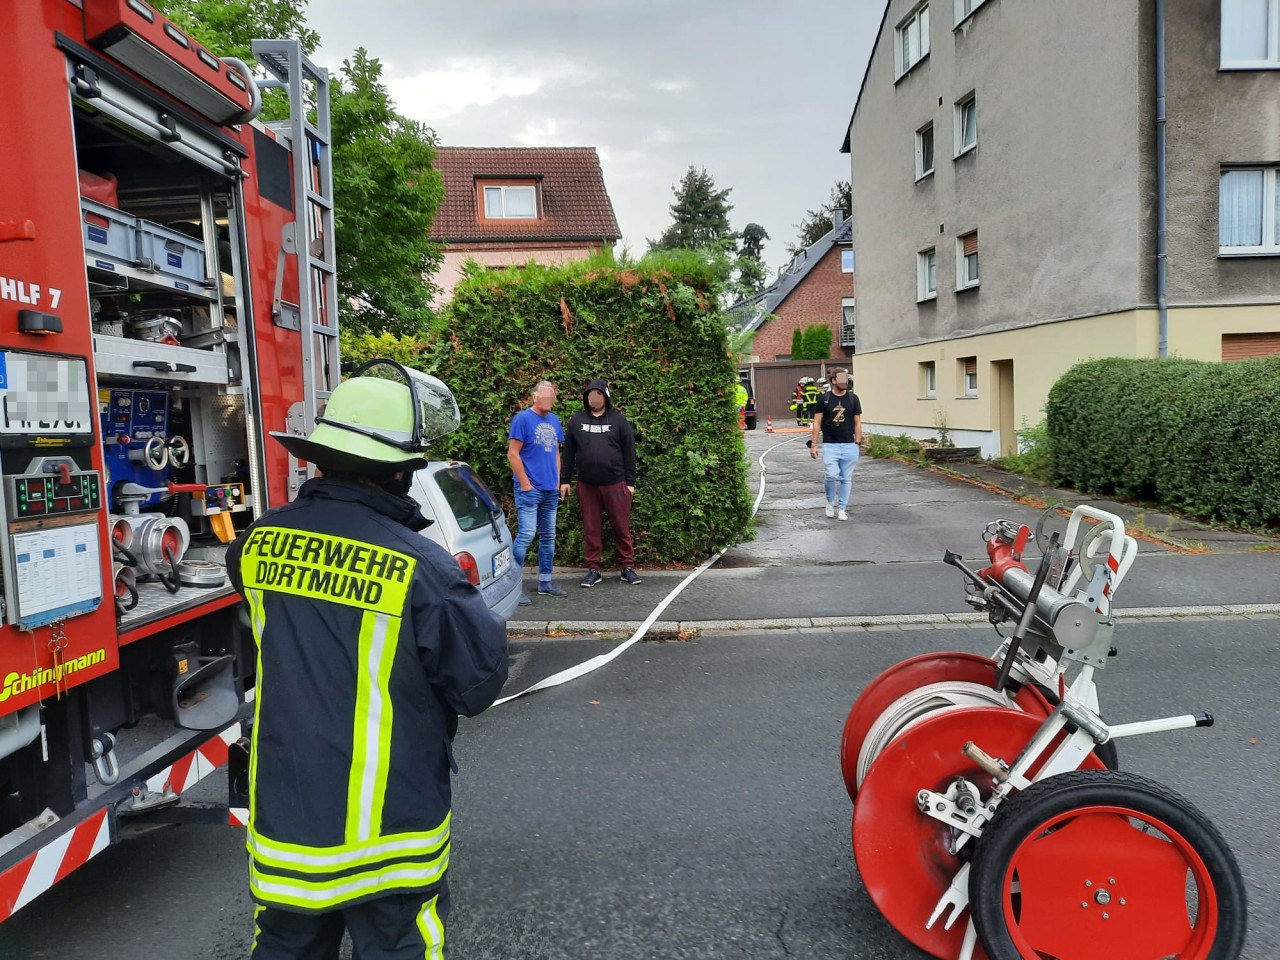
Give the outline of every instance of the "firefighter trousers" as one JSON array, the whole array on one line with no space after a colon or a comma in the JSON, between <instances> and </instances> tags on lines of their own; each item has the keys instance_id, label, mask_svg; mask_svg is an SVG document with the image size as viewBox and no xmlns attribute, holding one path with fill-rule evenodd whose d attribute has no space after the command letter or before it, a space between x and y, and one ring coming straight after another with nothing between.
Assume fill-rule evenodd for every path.
<instances>
[{"instance_id":1,"label":"firefighter trousers","mask_svg":"<svg viewBox=\"0 0 1280 960\"><path fill-rule=\"evenodd\" d=\"M258 906L255 910L255 932L250 960L338 960L344 929L350 933L353 946L352 960L445 960L445 923L449 908L447 879L429 890L405 894L392 893L357 905L321 913L300 913L269 906Z\"/></svg>"}]
</instances>

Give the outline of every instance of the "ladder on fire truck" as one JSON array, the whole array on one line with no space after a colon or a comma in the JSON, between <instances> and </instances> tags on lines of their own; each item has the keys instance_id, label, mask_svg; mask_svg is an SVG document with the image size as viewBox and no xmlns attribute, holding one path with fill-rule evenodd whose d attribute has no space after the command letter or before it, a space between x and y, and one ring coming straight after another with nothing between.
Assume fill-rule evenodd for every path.
<instances>
[{"instance_id":1,"label":"ladder on fire truck","mask_svg":"<svg viewBox=\"0 0 1280 960\"><path fill-rule=\"evenodd\" d=\"M296 40L253 40L252 49L255 58L274 78L257 83L261 89L279 88L288 91L291 119L277 128L288 131L292 156L294 223L285 230L281 249L297 258L299 295L296 307L282 301L283 263L277 271L273 303L273 323L301 332L303 400L289 409L288 430L302 434L310 433L327 398L340 380L336 270L328 71L312 63ZM290 500L309 471L290 457ZM308 119L308 111L314 103L315 124Z\"/></svg>"}]
</instances>

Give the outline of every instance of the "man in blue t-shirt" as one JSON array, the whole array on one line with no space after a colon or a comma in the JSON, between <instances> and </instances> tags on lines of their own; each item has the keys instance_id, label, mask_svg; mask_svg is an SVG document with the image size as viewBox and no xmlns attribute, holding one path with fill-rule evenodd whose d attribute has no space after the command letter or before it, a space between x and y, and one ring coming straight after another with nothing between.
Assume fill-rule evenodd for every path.
<instances>
[{"instance_id":1,"label":"man in blue t-shirt","mask_svg":"<svg viewBox=\"0 0 1280 960\"><path fill-rule=\"evenodd\" d=\"M556 397L556 387L543 379L533 390L531 406L517 413L510 426L507 458L512 467L517 511L517 532L514 544L514 562L521 568L536 534L538 540L539 595L564 598L567 593L552 582L556 520L560 491L560 445L565 438L559 418L550 412ZM522 592L519 603L524 606L532 603L527 594Z\"/></svg>"}]
</instances>

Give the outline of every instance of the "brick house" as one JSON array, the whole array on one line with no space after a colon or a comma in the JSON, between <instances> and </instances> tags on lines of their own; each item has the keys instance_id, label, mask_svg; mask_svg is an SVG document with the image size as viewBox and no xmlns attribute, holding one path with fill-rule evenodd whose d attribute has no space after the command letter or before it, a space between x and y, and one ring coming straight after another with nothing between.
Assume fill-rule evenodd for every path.
<instances>
[{"instance_id":1,"label":"brick house","mask_svg":"<svg viewBox=\"0 0 1280 960\"><path fill-rule=\"evenodd\" d=\"M793 332L818 323L828 325L833 332L830 360L847 360L855 351L855 327L854 256L851 224L837 212L837 222L833 230L796 255L777 280L755 297L731 306L730 311L749 317L744 328L757 330L751 350L757 362L765 363L790 360Z\"/></svg>"},{"instance_id":2,"label":"brick house","mask_svg":"<svg viewBox=\"0 0 1280 960\"><path fill-rule=\"evenodd\" d=\"M436 165L443 177L444 197L429 236L446 247L441 268L432 279L441 289L433 306L447 303L468 259L497 270L533 261L548 266L584 259L606 247L612 247L621 235L595 148L590 147L480 148L468 147L438 147Z\"/></svg>"}]
</instances>

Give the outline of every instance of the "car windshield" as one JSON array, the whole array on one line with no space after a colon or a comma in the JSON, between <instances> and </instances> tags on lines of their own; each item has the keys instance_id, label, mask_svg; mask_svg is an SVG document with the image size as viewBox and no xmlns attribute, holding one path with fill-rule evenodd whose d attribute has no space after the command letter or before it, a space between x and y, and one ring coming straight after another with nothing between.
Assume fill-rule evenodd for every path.
<instances>
[{"instance_id":1,"label":"car windshield","mask_svg":"<svg viewBox=\"0 0 1280 960\"><path fill-rule=\"evenodd\" d=\"M461 530L470 531L489 523L493 515L499 512L497 501L482 480L466 464L444 468L435 473L435 481L446 500Z\"/></svg>"}]
</instances>

